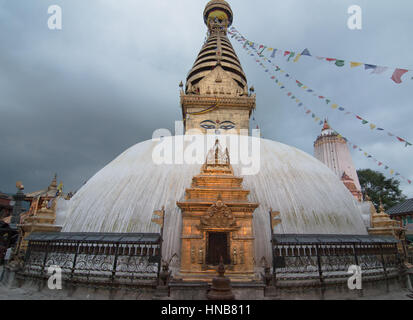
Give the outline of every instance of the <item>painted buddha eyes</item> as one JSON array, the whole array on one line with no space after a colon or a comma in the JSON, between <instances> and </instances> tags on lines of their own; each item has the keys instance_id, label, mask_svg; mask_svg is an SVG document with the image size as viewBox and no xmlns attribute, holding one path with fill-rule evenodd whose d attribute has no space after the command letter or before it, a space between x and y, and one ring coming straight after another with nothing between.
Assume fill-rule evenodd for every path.
<instances>
[{"instance_id":1,"label":"painted buddha eyes","mask_svg":"<svg viewBox=\"0 0 413 320\"><path fill-rule=\"evenodd\" d=\"M216 129L216 123L210 120L205 120L200 123L200 125L201 127L208 130L211 129Z\"/></svg>"},{"instance_id":2,"label":"painted buddha eyes","mask_svg":"<svg viewBox=\"0 0 413 320\"><path fill-rule=\"evenodd\" d=\"M229 130L235 128L235 124L233 122L229 121L222 121L224 122L220 123L220 127L218 128L225 130Z\"/></svg>"},{"instance_id":3,"label":"painted buddha eyes","mask_svg":"<svg viewBox=\"0 0 413 320\"><path fill-rule=\"evenodd\" d=\"M229 130L235 128L235 123L231 122L232 121L215 122L211 120L205 120L200 123L200 125L201 127L207 130L216 129Z\"/></svg>"}]
</instances>

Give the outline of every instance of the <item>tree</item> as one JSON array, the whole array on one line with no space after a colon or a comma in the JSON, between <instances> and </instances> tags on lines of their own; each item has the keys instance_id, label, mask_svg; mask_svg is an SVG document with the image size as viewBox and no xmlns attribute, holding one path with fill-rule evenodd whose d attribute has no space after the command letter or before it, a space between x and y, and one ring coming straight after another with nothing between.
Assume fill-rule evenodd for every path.
<instances>
[{"instance_id":1,"label":"tree","mask_svg":"<svg viewBox=\"0 0 413 320\"><path fill-rule=\"evenodd\" d=\"M386 210L397 204L402 201L406 200L406 196L402 194L402 192L399 187L401 183L397 180L392 178L387 179L382 173L368 169L357 170L358 175L364 197L369 196L377 211L379 208L381 198L383 205L385 210Z\"/></svg>"}]
</instances>

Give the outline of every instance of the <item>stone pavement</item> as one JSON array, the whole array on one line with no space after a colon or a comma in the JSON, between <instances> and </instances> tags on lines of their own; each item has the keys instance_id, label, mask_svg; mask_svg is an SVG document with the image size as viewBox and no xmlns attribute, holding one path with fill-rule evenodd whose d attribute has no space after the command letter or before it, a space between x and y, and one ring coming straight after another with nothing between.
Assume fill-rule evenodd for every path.
<instances>
[{"instance_id":1,"label":"stone pavement","mask_svg":"<svg viewBox=\"0 0 413 320\"><path fill-rule=\"evenodd\" d=\"M68 294L66 290L50 290L46 287L40 291L34 286L24 285L20 288L16 287L8 287L0 282L0 300L84 300L107 299L107 297L98 294L94 296L93 291L82 291L82 294L71 297ZM401 289L399 290L376 295L367 295L358 297L357 300L413 300L406 295L410 294L407 290ZM137 294L134 298L133 295L129 295L126 299L139 299L144 297ZM3 270L3 266L0 266L0 275ZM117 297L121 299L121 296ZM298 296L296 299L300 299Z\"/></svg>"}]
</instances>

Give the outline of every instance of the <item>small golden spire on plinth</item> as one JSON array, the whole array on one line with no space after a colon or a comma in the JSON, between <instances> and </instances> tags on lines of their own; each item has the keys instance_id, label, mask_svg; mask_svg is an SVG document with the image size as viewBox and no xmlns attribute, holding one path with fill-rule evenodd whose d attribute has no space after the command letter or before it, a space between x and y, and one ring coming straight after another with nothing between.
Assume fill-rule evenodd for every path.
<instances>
[{"instance_id":1,"label":"small golden spire on plinth","mask_svg":"<svg viewBox=\"0 0 413 320\"><path fill-rule=\"evenodd\" d=\"M223 258L221 255L219 265L217 269L218 277L215 277L212 281L212 286L210 291L208 292L207 297L210 300L234 300L235 298L234 294L232 293L231 282L229 278L225 277L225 267L223 262Z\"/></svg>"}]
</instances>

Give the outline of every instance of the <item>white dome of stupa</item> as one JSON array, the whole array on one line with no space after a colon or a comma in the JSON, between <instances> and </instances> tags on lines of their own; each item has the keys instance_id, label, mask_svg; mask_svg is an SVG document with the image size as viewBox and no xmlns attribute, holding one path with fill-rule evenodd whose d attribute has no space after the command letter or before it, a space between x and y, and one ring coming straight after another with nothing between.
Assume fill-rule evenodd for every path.
<instances>
[{"instance_id":1,"label":"white dome of stupa","mask_svg":"<svg viewBox=\"0 0 413 320\"><path fill-rule=\"evenodd\" d=\"M176 203L184 198L185 189L190 187L192 178L200 172L201 164L156 164L151 156L161 142L149 140L133 146L124 152L93 176L69 201L60 200L57 209L57 219L56 223L63 226L62 232L159 232L159 226L151 222L153 211L165 207L166 217L164 233L163 256L167 258L176 253L180 256L181 212ZM280 212L281 223L274 228L274 233L285 234L344 234L363 235L367 234L358 203L337 176L325 165L310 155L293 147L270 140L251 137L246 137L250 143L260 143L260 159L258 172L253 175L242 175L242 165L231 162L235 175L243 177L243 189L250 190L249 200L260 204L253 215L255 254L256 262L264 255L268 262L272 260L270 240L269 213L270 208ZM162 141L171 143L176 139L183 139L183 136L164 137ZM186 147L190 142L185 142Z\"/></svg>"}]
</instances>

